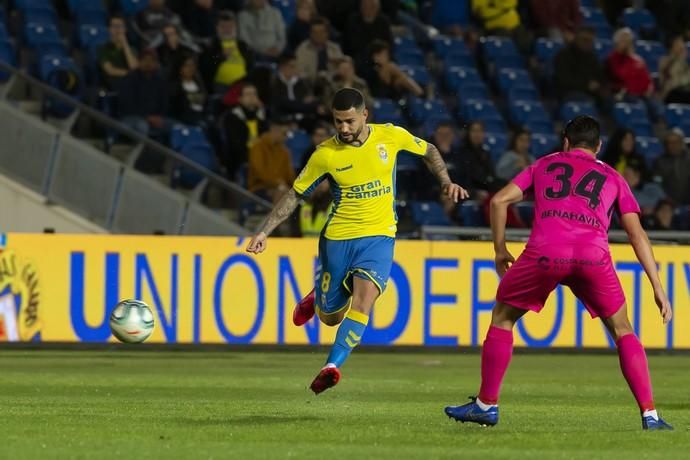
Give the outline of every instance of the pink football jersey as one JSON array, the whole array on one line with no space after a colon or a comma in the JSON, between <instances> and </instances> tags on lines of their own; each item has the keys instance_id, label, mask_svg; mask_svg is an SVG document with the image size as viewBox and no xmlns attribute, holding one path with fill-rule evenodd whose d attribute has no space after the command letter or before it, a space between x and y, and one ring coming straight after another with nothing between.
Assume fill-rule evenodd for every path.
<instances>
[{"instance_id":1,"label":"pink football jersey","mask_svg":"<svg viewBox=\"0 0 690 460\"><path fill-rule=\"evenodd\" d=\"M535 216L528 246L541 246L545 244L594 245L608 249L608 230L613 212L622 215L628 213L640 213L640 208L629 187L620 174L610 166L581 150L574 150L567 152L557 152L541 158L518 175L513 181L527 195L533 191L535 204Z\"/></svg>"}]
</instances>

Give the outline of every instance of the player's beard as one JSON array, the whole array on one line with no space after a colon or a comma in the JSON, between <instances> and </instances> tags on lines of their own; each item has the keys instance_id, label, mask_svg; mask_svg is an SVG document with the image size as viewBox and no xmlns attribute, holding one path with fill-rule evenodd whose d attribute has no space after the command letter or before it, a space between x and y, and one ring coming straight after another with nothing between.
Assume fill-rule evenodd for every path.
<instances>
[{"instance_id":1,"label":"player's beard","mask_svg":"<svg viewBox=\"0 0 690 460\"><path fill-rule=\"evenodd\" d=\"M341 141L347 144L355 146L360 146L362 145L362 141L358 140L364 128L364 124L359 130L353 133L352 132L352 137L350 141L344 139L342 135L339 135Z\"/></svg>"}]
</instances>

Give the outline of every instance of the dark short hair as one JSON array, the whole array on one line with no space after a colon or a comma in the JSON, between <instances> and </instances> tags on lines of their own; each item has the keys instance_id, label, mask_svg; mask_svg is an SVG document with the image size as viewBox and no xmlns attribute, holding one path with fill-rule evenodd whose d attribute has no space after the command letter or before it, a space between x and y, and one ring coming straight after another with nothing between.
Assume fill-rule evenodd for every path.
<instances>
[{"instance_id":1,"label":"dark short hair","mask_svg":"<svg viewBox=\"0 0 690 460\"><path fill-rule=\"evenodd\" d=\"M376 39L371 42L370 48L372 56L381 52L385 50L386 51L390 52L390 45L385 41L380 39Z\"/></svg>"},{"instance_id":2,"label":"dark short hair","mask_svg":"<svg viewBox=\"0 0 690 460\"><path fill-rule=\"evenodd\" d=\"M291 121L289 117L285 116L277 115L269 119L269 126L286 126L290 125Z\"/></svg>"},{"instance_id":3,"label":"dark short hair","mask_svg":"<svg viewBox=\"0 0 690 460\"><path fill-rule=\"evenodd\" d=\"M569 141L570 147L585 147L593 150L598 147L600 140L600 125L598 121L592 117L587 115L580 115L569 121L564 128L563 137Z\"/></svg>"},{"instance_id":4,"label":"dark short hair","mask_svg":"<svg viewBox=\"0 0 690 460\"><path fill-rule=\"evenodd\" d=\"M311 27L316 26L324 26L328 28L330 24L328 20L324 17L316 17L311 21L310 25Z\"/></svg>"},{"instance_id":5,"label":"dark short hair","mask_svg":"<svg viewBox=\"0 0 690 460\"><path fill-rule=\"evenodd\" d=\"M281 55L278 60L278 66L282 66L296 60L296 58L295 54L288 52L286 52Z\"/></svg>"},{"instance_id":6,"label":"dark short hair","mask_svg":"<svg viewBox=\"0 0 690 460\"><path fill-rule=\"evenodd\" d=\"M217 20L220 21L235 21L236 17L234 12L230 10L223 10L218 13Z\"/></svg>"},{"instance_id":7,"label":"dark short hair","mask_svg":"<svg viewBox=\"0 0 690 460\"><path fill-rule=\"evenodd\" d=\"M345 111L355 108L358 112L365 108L365 102L364 97L361 92L356 89L346 87L337 91L334 96L332 102L332 110Z\"/></svg>"},{"instance_id":8,"label":"dark short hair","mask_svg":"<svg viewBox=\"0 0 690 460\"><path fill-rule=\"evenodd\" d=\"M525 127L521 127L516 130L513 135L510 142L509 148L513 151L516 147L517 141L520 136L525 135L531 136L531 132L526 128Z\"/></svg>"},{"instance_id":9,"label":"dark short hair","mask_svg":"<svg viewBox=\"0 0 690 460\"><path fill-rule=\"evenodd\" d=\"M120 14L115 14L111 15L108 21L108 24L111 25L114 20L118 20L121 21L126 24L126 20L124 16Z\"/></svg>"}]
</instances>

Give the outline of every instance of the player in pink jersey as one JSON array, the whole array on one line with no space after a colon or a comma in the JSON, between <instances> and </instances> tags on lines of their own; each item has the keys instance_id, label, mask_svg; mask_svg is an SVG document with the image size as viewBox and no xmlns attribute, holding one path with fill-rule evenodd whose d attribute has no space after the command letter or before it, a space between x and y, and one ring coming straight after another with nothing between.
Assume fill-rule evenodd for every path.
<instances>
[{"instance_id":1,"label":"player in pink jersey","mask_svg":"<svg viewBox=\"0 0 690 460\"><path fill-rule=\"evenodd\" d=\"M674 429L656 413L645 351L635 334L628 318L624 294L610 255L607 234L613 212L617 212L637 256L654 290L655 300L665 324L672 318L671 305L660 283L652 248L639 220L640 209L627 184L616 170L595 158L601 147L599 123L591 117L579 116L569 122L564 130L564 150L539 159L493 197L491 204L491 225L494 239L496 270L501 277L492 314L492 322L482 348L481 385L478 396L466 405L445 407L446 415L459 421L491 425L498 423L498 401L500 386L512 356L514 324L529 310L540 312L549 294L560 284L567 285L583 303L593 318L600 317L616 344L622 372L638 404L642 417L642 427L646 430ZM531 235L524 251L516 261L507 249L505 239L505 226L508 206L522 200L527 193L534 193L535 218Z\"/></svg>"}]
</instances>

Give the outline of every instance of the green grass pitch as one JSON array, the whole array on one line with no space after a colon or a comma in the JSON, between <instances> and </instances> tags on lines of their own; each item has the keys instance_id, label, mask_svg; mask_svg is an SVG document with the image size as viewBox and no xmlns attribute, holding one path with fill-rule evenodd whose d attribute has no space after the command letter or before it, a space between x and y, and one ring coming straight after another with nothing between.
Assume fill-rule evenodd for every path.
<instances>
[{"instance_id":1,"label":"green grass pitch","mask_svg":"<svg viewBox=\"0 0 690 460\"><path fill-rule=\"evenodd\" d=\"M83 351L21 351L0 349L0 459L123 459L127 458L252 459L434 459L438 458L525 459L647 459L690 458L690 362L687 356L650 356L650 365L660 413L677 428L674 432L642 432L637 408L621 375L616 355L555 355L515 354L503 388L500 424L492 429L447 420L442 408L449 403L463 403L478 387L480 357L476 354L407 353L399 350L384 354L356 352L345 365L340 385L315 398L307 388L325 358L323 352L195 352L135 350Z\"/></svg>"}]
</instances>

